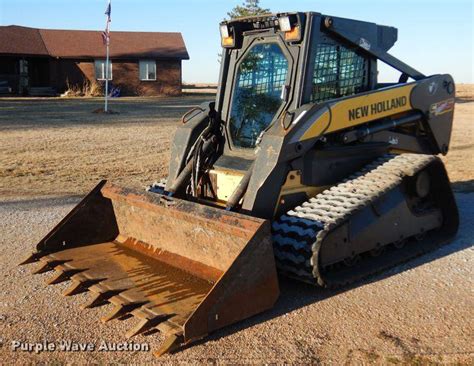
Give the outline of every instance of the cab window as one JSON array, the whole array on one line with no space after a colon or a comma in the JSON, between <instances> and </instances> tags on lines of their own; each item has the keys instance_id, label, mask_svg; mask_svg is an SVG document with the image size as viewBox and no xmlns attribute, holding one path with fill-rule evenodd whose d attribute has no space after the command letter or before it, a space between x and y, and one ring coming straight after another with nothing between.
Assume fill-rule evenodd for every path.
<instances>
[{"instance_id":1,"label":"cab window","mask_svg":"<svg viewBox=\"0 0 474 366\"><path fill-rule=\"evenodd\" d=\"M368 70L369 60L360 55L354 51L337 44L321 43L316 46L312 79L311 97L309 101L317 103L332 99L355 94L368 90Z\"/></svg>"},{"instance_id":2,"label":"cab window","mask_svg":"<svg viewBox=\"0 0 474 366\"><path fill-rule=\"evenodd\" d=\"M247 53L238 67L236 81L234 88L229 126L230 134L234 146L244 148L254 148L259 136L270 124L282 103L280 97L282 88L285 84L288 72L288 61L279 45L275 43L255 44Z\"/></svg>"}]
</instances>

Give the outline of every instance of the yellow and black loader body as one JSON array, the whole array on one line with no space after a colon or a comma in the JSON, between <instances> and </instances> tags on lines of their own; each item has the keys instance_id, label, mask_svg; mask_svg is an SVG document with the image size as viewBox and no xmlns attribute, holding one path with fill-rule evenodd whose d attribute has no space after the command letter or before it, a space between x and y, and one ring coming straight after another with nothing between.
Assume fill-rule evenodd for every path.
<instances>
[{"instance_id":1,"label":"yellow and black loader body","mask_svg":"<svg viewBox=\"0 0 474 366\"><path fill-rule=\"evenodd\" d=\"M133 317L137 322L126 335L130 337L158 329L167 335L158 356L201 338L215 330L271 308L279 297L277 272L320 286L335 287L350 283L432 249L455 236L458 224L457 208L443 164L436 155L448 153L454 110L455 83L449 74L426 76L387 53L398 38L395 28L308 12L270 15L229 20L220 24L223 52L216 100L194 108L183 116L172 142L167 183L152 186L147 193L119 187L103 181L36 245L36 251L23 263L39 263L35 273L56 272L47 284L73 280L65 296L87 291L92 295L82 308L111 304L115 305L102 321ZM378 64L382 61L400 72L399 81L383 85L378 80Z\"/></svg>"},{"instance_id":2,"label":"yellow and black loader body","mask_svg":"<svg viewBox=\"0 0 474 366\"><path fill-rule=\"evenodd\" d=\"M238 182L242 182L246 189L239 189L239 201L234 197L232 207L238 206L238 210L254 216L269 219L301 203L318 190L335 184L376 158L388 153L409 152L427 154L446 154L449 146L454 108L454 81L450 75L425 76L387 53L397 39L397 29L365 22L326 16L318 13L291 13L259 18L243 19L222 23L236 39L233 47L224 48L218 94L215 102L205 104L188 115L186 121L177 130L171 152L171 160L166 190L178 195L183 192L185 185L177 186L176 181L190 160L189 153L209 123L209 115L213 114L220 120L222 144L210 170L214 190L237 191ZM263 44L277 45L288 65L285 79L278 84L278 98L283 97L271 121L257 138L259 143L246 148L237 145L233 140L231 128L233 109L238 103L237 86L239 75L243 74L251 52ZM377 82L377 64L380 60L400 71L400 79L397 83L383 84ZM292 29L299 29L300 37L296 40L286 40L286 32L281 31L277 21L282 18L288 18ZM300 181L300 192L284 197L285 184L291 174ZM215 185L216 178L226 174L236 176L233 189ZM273 91L277 86L263 82L261 86L254 80L253 88L256 96L266 88ZM254 96L246 100L247 104L259 99Z\"/></svg>"}]
</instances>

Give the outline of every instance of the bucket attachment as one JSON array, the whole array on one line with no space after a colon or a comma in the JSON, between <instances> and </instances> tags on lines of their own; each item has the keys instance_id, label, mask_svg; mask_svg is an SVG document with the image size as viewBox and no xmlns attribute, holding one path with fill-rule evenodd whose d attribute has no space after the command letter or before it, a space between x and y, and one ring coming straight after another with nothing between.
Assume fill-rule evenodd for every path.
<instances>
[{"instance_id":1,"label":"bucket attachment","mask_svg":"<svg viewBox=\"0 0 474 366\"><path fill-rule=\"evenodd\" d=\"M165 340L157 355L172 351L195 340L205 337L208 333L271 308L277 299L279 291L271 240L270 225L268 221L158 194L124 189L102 180L37 246L37 251L21 264L38 262L35 274L55 270L55 275L46 283L53 284L72 279L71 285L63 295L68 296L87 291L91 293L90 300L81 307L89 308L109 303L114 305L113 310L102 318L102 322L134 316L138 322L126 335L127 337L157 329L165 333Z\"/></svg>"}]
</instances>

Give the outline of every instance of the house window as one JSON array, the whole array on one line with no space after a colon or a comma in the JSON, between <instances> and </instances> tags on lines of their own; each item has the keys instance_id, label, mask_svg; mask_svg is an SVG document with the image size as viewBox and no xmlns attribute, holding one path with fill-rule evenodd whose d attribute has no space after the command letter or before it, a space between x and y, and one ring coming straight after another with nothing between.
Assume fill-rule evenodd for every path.
<instances>
[{"instance_id":1,"label":"house window","mask_svg":"<svg viewBox=\"0 0 474 366\"><path fill-rule=\"evenodd\" d=\"M97 80L106 80L106 60L95 60L95 75ZM112 61L109 60L109 67L108 80L112 80Z\"/></svg>"},{"instance_id":2,"label":"house window","mask_svg":"<svg viewBox=\"0 0 474 366\"><path fill-rule=\"evenodd\" d=\"M156 80L156 62L152 60L140 60L139 63L139 74L140 80L145 81Z\"/></svg>"},{"instance_id":3,"label":"house window","mask_svg":"<svg viewBox=\"0 0 474 366\"><path fill-rule=\"evenodd\" d=\"M311 101L316 102L321 102L332 99L355 94L368 90L368 60L351 50L341 45L327 44L322 43L317 45L313 76Z\"/></svg>"}]
</instances>

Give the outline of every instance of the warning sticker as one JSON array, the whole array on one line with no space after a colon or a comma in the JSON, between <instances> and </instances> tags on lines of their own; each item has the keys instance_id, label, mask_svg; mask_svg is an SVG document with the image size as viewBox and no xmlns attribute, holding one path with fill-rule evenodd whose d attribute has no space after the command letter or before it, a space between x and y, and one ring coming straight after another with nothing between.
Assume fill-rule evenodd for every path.
<instances>
[{"instance_id":1,"label":"warning sticker","mask_svg":"<svg viewBox=\"0 0 474 366\"><path fill-rule=\"evenodd\" d=\"M451 98L437 103L432 104L430 107L430 114L436 116L453 111L454 110L455 98Z\"/></svg>"}]
</instances>

